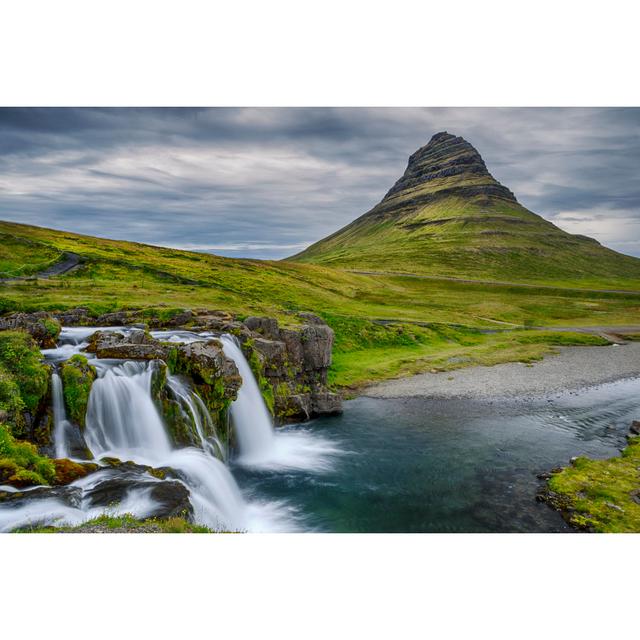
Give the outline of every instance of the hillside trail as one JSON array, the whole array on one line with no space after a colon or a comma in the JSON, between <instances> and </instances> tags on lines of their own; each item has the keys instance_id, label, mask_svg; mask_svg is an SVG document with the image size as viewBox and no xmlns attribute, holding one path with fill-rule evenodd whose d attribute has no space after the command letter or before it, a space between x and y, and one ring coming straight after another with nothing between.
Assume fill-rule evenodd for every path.
<instances>
[{"instance_id":1,"label":"hillside trail","mask_svg":"<svg viewBox=\"0 0 640 640\"><path fill-rule=\"evenodd\" d=\"M72 252L64 252L58 262L37 273L26 276L18 276L7 278L0 278L0 282L7 283L35 279L37 278L44 279L65 274L76 268L80 263L80 256Z\"/></svg>"}]
</instances>

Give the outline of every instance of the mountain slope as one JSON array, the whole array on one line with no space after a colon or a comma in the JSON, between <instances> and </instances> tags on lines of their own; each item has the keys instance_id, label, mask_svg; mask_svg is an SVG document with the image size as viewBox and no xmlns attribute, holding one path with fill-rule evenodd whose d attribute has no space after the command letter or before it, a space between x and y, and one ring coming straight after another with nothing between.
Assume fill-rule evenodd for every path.
<instances>
[{"instance_id":1,"label":"mountain slope","mask_svg":"<svg viewBox=\"0 0 640 640\"><path fill-rule=\"evenodd\" d=\"M512 192L494 179L477 150L462 138L441 131L410 157L406 171L378 205L350 224L289 259L291 260L357 270L379 270L448 276L538 282L577 282L584 284L633 281L640 278L640 259L622 255L602 246L594 239L567 233L520 205Z\"/></svg>"}]
</instances>

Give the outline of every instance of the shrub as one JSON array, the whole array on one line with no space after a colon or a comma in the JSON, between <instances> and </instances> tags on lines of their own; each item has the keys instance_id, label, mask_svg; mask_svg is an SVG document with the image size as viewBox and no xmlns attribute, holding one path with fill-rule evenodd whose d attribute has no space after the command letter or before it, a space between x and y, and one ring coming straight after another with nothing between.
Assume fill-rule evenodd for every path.
<instances>
[{"instance_id":1,"label":"shrub","mask_svg":"<svg viewBox=\"0 0 640 640\"><path fill-rule=\"evenodd\" d=\"M48 390L48 368L42 361L42 357L39 348L33 339L28 333L21 331L2 331L0 335L0 365L11 377L19 390L19 394L25 409L34 413ZM5 375L5 393L10 385Z\"/></svg>"}]
</instances>

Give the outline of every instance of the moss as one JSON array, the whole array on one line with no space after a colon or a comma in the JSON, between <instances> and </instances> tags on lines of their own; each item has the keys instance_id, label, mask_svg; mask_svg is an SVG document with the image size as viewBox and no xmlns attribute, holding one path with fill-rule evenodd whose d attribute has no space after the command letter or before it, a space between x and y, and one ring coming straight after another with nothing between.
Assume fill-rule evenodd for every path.
<instances>
[{"instance_id":1,"label":"moss","mask_svg":"<svg viewBox=\"0 0 640 640\"><path fill-rule=\"evenodd\" d=\"M88 364L87 358L77 353L62 365L60 373L63 384L63 393L68 416L73 421L82 427L85 426L86 413L92 384L96 378L96 372L94 367Z\"/></svg>"},{"instance_id":2,"label":"moss","mask_svg":"<svg viewBox=\"0 0 640 640\"><path fill-rule=\"evenodd\" d=\"M7 420L12 426L12 432L18 437L26 437L24 417L19 414L24 411L28 411L33 417L37 413L47 395L49 384L49 367L43 363L40 351L36 343L28 333L21 331L1 331L0 336L0 410L7 412Z\"/></svg>"},{"instance_id":3,"label":"moss","mask_svg":"<svg viewBox=\"0 0 640 640\"><path fill-rule=\"evenodd\" d=\"M245 341L242 347L245 356L255 378L266 405L270 413L274 416L275 406L274 388L264 374L264 364L258 352L254 347L253 339L250 339Z\"/></svg>"},{"instance_id":4,"label":"moss","mask_svg":"<svg viewBox=\"0 0 640 640\"><path fill-rule=\"evenodd\" d=\"M16 440L12 435L6 425L0 423L0 482L9 484L18 487L22 487L32 485L49 484L55 480L55 467L53 461L38 454L37 449L33 444Z\"/></svg>"},{"instance_id":5,"label":"moss","mask_svg":"<svg viewBox=\"0 0 640 640\"><path fill-rule=\"evenodd\" d=\"M548 488L547 500L551 505L560 510L567 521L577 528L598 532L640 532L640 437L629 438L629 443L620 456L605 460L593 460L583 457L577 458L572 465L552 475L547 484Z\"/></svg>"},{"instance_id":6,"label":"moss","mask_svg":"<svg viewBox=\"0 0 640 640\"><path fill-rule=\"evenodd\" d=\"M116 532L129 533L218 533L204 526L192 523L181 517L173 517L165 519L151 518L143 520L136 519L132 514L113 516L105 514L76 526L68 526L56 527L52 526L25 528L15 531L19 533L65 533L69 532L84 533L98 532L103 533L112 533Z\"/></svg>"},{"instance_id":7,"label":"moss","mask_svg":"<svg viewBox=\"0 0 640 640\"><path fill-rule=\"evenodd\" d=\"M99 468L97 464L89 463L81 464L68 459L55 459L53 462L55 469L55 475L54 484L59 485L65 485L85 476Z\"/></svg>"}]
</instances>

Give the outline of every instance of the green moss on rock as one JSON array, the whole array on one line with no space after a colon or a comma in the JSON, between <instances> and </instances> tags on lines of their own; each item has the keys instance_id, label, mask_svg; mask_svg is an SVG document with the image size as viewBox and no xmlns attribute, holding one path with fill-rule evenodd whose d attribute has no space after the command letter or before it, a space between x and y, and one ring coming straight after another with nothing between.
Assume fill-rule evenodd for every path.
<instances>
[{"instance_id":1,"label":"green moss on rock","mask_svg":"<svg viewBox=\"0 0 640 640\"><path fill-rule=\"evenodd\" d=\"M63 392L66 408L69 418L82 427L85 426L86 413L92 384L96 378L96 372L94 367L88 364L87 358L79 354L76 354L62 365L60 373L63 384Z\"/></svg>"},{"instance_id":2,"label":"green moss on rock","mask_svg":"<svg viewBox=\"0 0 640 640\"><path fill-rule=\"evenodd\" d=\"M32 420L42 408L49 389L49 367L43 362L40 350L32 337L27 332L19 330L0 331L0 409L14 436L21 438L27 437L27 421L24 414L27 413Z\"/></svg>"},{"instance_id":3,"label":"green moss on rock","mask_svg":"<svg viewBox=\"0 0 640 640\"><path fill-rule=\"evenodd\" d=\"M560 510L568 523L580 529L597 532L640 532L640 436L629 438L629 443L620 456L604 460L593 460L583 457L576 458L571 465L552 475L547 482L547 491L543 493L543 498L556 509Z\"/></svg>"},{"instance_id":4,"label":"green moss on rock","mask_svg":"<svg viewBox=\"0 0 640 640\"><path fill-rule=\"evenodd\" d=\"M55 481L56 471L53 461L38 454L37 448L32 443L15 440L6 424L0 424L0 484L8 484L18 487L23 487L33 485L45 485Z\"/></svg>"}]
</instances>

